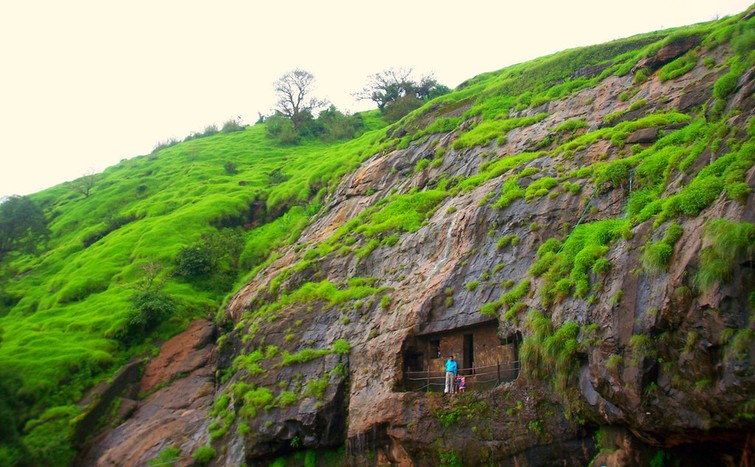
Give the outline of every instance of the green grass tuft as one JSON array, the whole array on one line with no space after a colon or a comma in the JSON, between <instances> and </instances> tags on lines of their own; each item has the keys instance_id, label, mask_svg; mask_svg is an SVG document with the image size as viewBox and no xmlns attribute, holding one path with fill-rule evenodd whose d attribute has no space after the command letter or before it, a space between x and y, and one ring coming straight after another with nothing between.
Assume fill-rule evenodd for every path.
<instances>
[{"instance_id":1,"label":"green grass tuft","mask_svg":"<svg viewBox=\"0 0 755 467\"><path fill-rule=\"evenodd\" d=\"M752 258L755 253L755 224L744 222L734 222L722 219L707 222L704 232L705 239L711 244L700 251L700 266L694 281L701 290L708 290L717 283L727 283L733 279L734 269L739 258Z\"/></svg>"}]
</instances>

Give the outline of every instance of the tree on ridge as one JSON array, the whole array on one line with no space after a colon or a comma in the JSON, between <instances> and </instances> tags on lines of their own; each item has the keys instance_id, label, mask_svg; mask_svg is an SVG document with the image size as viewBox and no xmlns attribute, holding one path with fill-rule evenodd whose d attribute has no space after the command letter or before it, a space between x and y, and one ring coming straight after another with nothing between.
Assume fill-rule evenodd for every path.
<instances>
[{"instance_id":1,"label":"tree on ridge","mask_svg":"<svg viewBox=\"0 0 755 467\"><path fill-rule=\"evenodd\" d=\"M276 110L291 120L294 126L294 129L298 130L304 120L311 118L313 112L327 105L327 102L311 96L314 86L315 79L313 75L305 70L297 68L282 75L275 84L275 91L277 95L277 106Z\"/></svg>"}]
</instances>

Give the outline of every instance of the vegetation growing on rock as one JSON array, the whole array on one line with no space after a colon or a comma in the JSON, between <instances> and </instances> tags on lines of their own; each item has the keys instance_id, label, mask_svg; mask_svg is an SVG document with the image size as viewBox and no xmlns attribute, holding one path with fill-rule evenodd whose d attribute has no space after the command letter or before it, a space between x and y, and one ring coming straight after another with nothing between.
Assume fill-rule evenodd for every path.
<instances>
[{"instance_id":1,"label":"vegetation growing on rock","mask_svg":"<svg viewBox=\"0 0 755 467\"><path fill-rule=\"evenodd\" d=\"M692 447L684 433L694 428L702 446L709 432L724 433L735 444L752 426L753 282L752 172L755 163L752 35L754 18L742 16L570 50L472 78L451 92L424 103L389 126L374 112L359 116L365 128L323 140L297 136L298 145L279 139L274 120L237 131L213 131L108 168L85 195L61 185L28 197L44 213L50 240L42 228L2 251L0 298L0 374L24 376L0 378L0 454L15 464L27 457L40 464L69 464L74 457L73 432L88 408L76 405L90 386L109 377L128 360L149 357L160 341L176 333L195 317L213 315L224 332L219 340L215 398L208 422L191 450L166 444L159 459L190 453L198 463L231 462L233 446L243 446L248 460L271 459L292 451L354 447L382 449L377 440L395 443L382 456L402 454L420 462L506 462L539 445L565 446L570 439L586 439L601 426L618 425L658 445ZM500 339L519 341L523 372L515 382L448 401L424 393L406 394L402 385L411 338L440 322L468 327L495 318ZM597 446L568 456L604 455ZM642 414L666 412L670 416L652 420ZM483 443L462 444L472 434ZM333 109L330 122L345 122ZM683 448L662 455L685 455Z\"/></svg>"}]
</instances>

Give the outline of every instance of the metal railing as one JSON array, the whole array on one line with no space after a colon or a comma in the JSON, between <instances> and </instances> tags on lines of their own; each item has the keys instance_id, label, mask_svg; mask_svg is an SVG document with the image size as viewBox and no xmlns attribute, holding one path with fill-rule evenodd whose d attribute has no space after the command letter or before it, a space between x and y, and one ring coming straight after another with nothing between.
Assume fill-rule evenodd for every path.
<instances>
[{"instance_id":1,"label":"metal railing","mask_svg":"<svg viewBox=\"0 0 755 467\"><path fill-rule=\"evenodd\" d=\"M466 376L466 390L482 390L491 389L501 383L513 381L518 375L520 369L519 360L493 365L469 368L463 368L457 371L459 375ZM404 384L405 390L412 391L443 392L445 387L445 371L432 371L428 370L421 371L404 371Z\"/></svg>"}]
</instances>

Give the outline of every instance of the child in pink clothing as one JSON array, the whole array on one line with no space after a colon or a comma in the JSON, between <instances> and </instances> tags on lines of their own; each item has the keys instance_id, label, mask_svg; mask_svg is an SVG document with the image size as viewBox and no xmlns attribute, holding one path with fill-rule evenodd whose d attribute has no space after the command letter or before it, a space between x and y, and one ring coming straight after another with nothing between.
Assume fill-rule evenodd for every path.
<instances>
[{"instance_id":1,"label":"child in pink clothing","mask_svg":"<svg viewBox=\"0 0 755 467\"><path fill-rule=\"evenodd\" d=\"M466 385L466 377L461 375L456 376L456 382L457 392L464 392Z\"/></svg>"}]
</instances>

